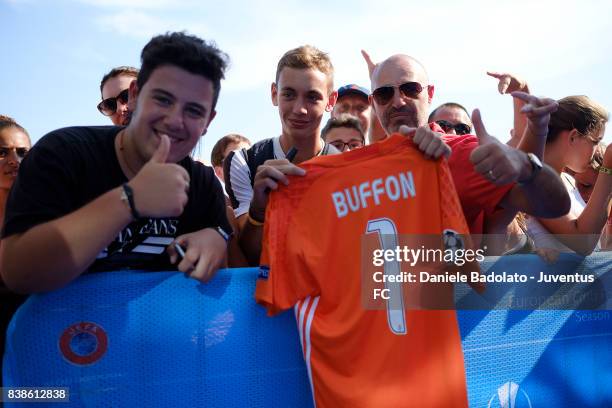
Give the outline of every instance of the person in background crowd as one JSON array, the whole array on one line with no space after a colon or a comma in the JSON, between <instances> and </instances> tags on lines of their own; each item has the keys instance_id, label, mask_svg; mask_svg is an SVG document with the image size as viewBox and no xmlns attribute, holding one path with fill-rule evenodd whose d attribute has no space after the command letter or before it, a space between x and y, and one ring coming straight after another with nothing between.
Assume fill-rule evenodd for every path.
<instances>
[{"instance_id":1,"label":"person in background crowd","mask_svg":"<svg viewBox=\"0 0 612 408\"><path fill-rule=\"evenodd\" d=\"M593 190L599 174L599 170L603 164L606 147L605 143L599 143L596 147L590 164L584 172L577 173L567 167L564 171L574 177L576 186L581 196L585 203L588 202Z\"/></svg>"},{"instance_id":2,"label":"person in background crowd","mask_svg":"<svg viewBox=\"0 0 612 408\"><path fill-rule=\"evenodd\" d=\"M498 79L498 90L500 94L510 94L514 92L522 92L528 94L530 93L527 82L510 73L488 71L487 74L492 77ZM510 146L516 148L522 138L528 122L526 116L521 111L526 102L519 98L513 98L513 108L514 112L513 117L513 127L510 131L511 139L506 143Z\"/></svg>"},{"instance_id":3,"label":"person in background crowd","mask_svg":"<svg viewBox=\"0 0 612 408\"><path fill-rule=\"evenodd\" d=\"M8 198L9 192L17 176L21 162L31 147L31 143L29 135L26 130L13 119L7 116L0 115L0 164L1 168L0 179L0 219L4 220L6 202Z\"/></svg>"},{"instance_id":4,"label":"person in background crowd","mask_svg":"<svg viewBox=\"0 0 612 408\"><path fill-rule=\"evenodd\" d=\"M10 190L17 176L20 165L22 160L28 152L31 146L31 140L26 130L13 119L7 116L0 115L0 219L4 219L5 210L6 204ZM8 290L0 278L0 384L2 384L2 357L4 353L5 335L7 327L13 315L17 309L25 300L26 296L14 293Z\"/></svg>"},{"instance_id":5,"label":"person in background crowd","mask_svg":"<svg viewBox=\"0 0 612 408\"><path fill-rule=\"evenodd\" d=\"M439 106L431 112L428 119L428 123L436 122L446 134L461 135L471 134L473 125L468 112L465 107L457 103L452 102L448 102Z\"/></svg>"},{"instance_id":6,"label":"person in background crowd","mask_svg":"<svg viewBox=\"0 0 612 408\"><path fill-rule=\"evenodd\" d=\"M141 53L142 66L137 79L129 85L129 98L134 104L133 118L127 127L70 127L53 131L39 140L23 162L8 200L0 251L0 273L7 287L21 293L44 292L62 288L85 272L102 272L125 268L143 270L178 270L195 279L206 282L226 262L227 243L233 233L225 215L224 195L212 169L192 160L190 154L216 114L215 108L227 62L227 56L214 46L197 37L175 32L153 37ZM179 258L176 245L184 247L184 256Z\"/></svg>"},{"instance_id":7,"label":"person in background crowd","mask_svg":"<svg viewBox=\"0 0 612 408\"><path fill-rule=\"evenodd\" d=\"M213 147L211 154L211 163L216 174L220 181L224 184L223 162L230 152L242 149L247 149L252 145L249 139L239 134L229 134L220 138Z\"/></svg>"},{"instance_id":8,"label":"person in background crowd","mask_svg":"<svg viewBox=\"0 0 612 408\"><path fill-rule=\"evenodd\" d=\"M603 164L604 154L606 149L606 145L602 143L599 143L596 148L591 162L586 171L579 173L575 173L567 168L564 170L575 178L576 186L583 200L587 203L593 190L599 174L599 170ZM608 218L599 242L600 250L607 251L612 249L612 209L609 203L607 212L608 214Z\"/></svg>"},{"instance_id":9,"label":"person in background crowd","mask_svg":"<svg viewBox=\"0 0 612 408\"><path fill-rule=\"evenodd\" d=\"M216 175L220 182L224 190L226 197L226 216L234 231L239 231L239 226L233 211L229 198L225 192L225 188L223 168L224 161L232 151L243 149L248 149L251 145L250 140L244 136L237 134L229 134L219 139L215 144L211 153L211 162ZM233 239L228 248L228 267L247 267L248 263L240 247L237 239Z\"/></svg>"},{"instance_id":10,"label":"person in background crowd","mask_svg":"<svg viewBox=\"0 0 612 408\"><path fill-rule=\"evenodd\" d=\"M365 145L365 135L359 119L349 114L343 114L330 118L324 127L321 132L322 137L325 142L330 144L341 152L348 151L362 147Z\"/></svg>"},{"instance_id":11,"label":"person in background crowd","mask_svg":"<svg viewBox=\"0 0 612 408\"><path fill-rule=\"evenodd\" d=\"M558 101L559 107L557 111L552 113L549 125L544 154L544 161L554 168L561 177L572 201L570 212L564 216L552 219L546 219L530 216L527 220L528 233L533 237L537 252L547 261L554 261L559 252L573 252L583 255L588 255L595 249L608 217L608 207L612 190L612 149L609 145L604 152L602 164L599 168L600 173L587 203L582 198L574 180L564 169L568 169L576 173L583 173L589 169L596 149L603 137L608 119L608 114L605 108L586 96L569 96Z\"/></svg>"},{"instance_id":12,"label":"person in background crowd","mask_svg":"<svg viewBox=\"0 0 612 408\"><path fill-rule=\"evenodd\" d=\"M115 126L124 126L128 124L130 117L130 113L131 108L128 105L128 90L131 82L136 80L139 72L137 68L126 66L120 66L113 69L103 76L100 85L100 89L102 101L97 106L98 110L104 115L109 117Z\"/></svg>"},{"instance_id":13,"label":"person in background crowd","mask_svg":"<svg viewBox=\"0 0 612 408\"><path fill-rule=\"evenodd\" d=\"M338 99L331 113L331 117L334 118L338 117L343 114L349 114L355 117L359 120L364 136L369 134L371 119L371 108L369 100L369 91L365 88L355 84L349 84L338 88Z\"/></svg>"}]
</instances>

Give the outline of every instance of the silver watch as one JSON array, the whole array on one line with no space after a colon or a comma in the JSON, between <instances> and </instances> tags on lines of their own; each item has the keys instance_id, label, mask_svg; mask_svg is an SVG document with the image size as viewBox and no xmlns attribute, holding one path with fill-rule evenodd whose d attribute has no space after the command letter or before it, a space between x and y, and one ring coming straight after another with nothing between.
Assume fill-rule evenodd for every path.
<instances>
[{"instance_id":1,"label":"silver watch","mask_svg":"<svg viewBox=\"0 0 612 408\"><path fill-rule=\"evenodd\" d=\"M523 185L531 183L537 176L538 174L542 169L543 165L540 159L533 153L527 153L527 157L529 162L530 162L532 169L530 176L527 179L523 180L519 180L519 183Z\"/></svg>"}]
</instances>

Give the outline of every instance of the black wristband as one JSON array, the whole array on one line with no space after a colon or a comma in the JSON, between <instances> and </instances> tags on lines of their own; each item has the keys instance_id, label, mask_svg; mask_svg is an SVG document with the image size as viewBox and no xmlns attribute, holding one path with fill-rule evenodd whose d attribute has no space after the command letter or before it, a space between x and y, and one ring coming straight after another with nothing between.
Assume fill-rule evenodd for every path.
<instances>
[{"instance_id":1,"label":"black wristband","mask_svg":"<svg viewBox=\"0 0 612 408\"><path fill-rule=\"evenodd\" d=\"M134 199L133 189L126 183L122 185L124 196L127 200L133 218L137 220L141 218L141 217L135 206Z\"/></svg>"}]
</instances>

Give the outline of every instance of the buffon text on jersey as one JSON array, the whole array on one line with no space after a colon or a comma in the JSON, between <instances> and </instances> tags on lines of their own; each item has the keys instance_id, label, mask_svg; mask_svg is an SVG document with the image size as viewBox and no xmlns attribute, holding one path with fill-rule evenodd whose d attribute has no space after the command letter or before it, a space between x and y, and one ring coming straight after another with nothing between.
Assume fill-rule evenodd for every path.
<instances>
[{"instance_id":1,"label":"buffon text on jersey","mask_svg":"<svg viewBox=\"0 0 612 408\"><path fill-rule=\"evenodd\" d=\"M342 190L333 192L331 196L338 218L342 218L351 212L355 212L370 205L380 205L381 201L381 196L387 196L389 200L394 201L416 197L416 191L412 172L409 171L400 173L396 175L390 175L385 178L379 178L361 183Z\"/></svg>"}]
</instances>

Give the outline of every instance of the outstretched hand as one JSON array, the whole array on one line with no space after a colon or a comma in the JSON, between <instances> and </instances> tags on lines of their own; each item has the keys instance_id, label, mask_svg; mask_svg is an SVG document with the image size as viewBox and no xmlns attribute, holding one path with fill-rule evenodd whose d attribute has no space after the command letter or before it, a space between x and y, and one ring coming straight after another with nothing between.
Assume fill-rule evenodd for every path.
<instances>
[{"instance_id":1,"label":"outstretched hand","mask_svg":"<svg viewBox=\"0 0 612 408\"><path fill-rule=\"evenodd\" d=\"M546 138L548 130L548 126L550 119L550 115L557 110L558 104L554 99L548 98L540 98L524 92L515 91L511 93L512 97L519 99L526 104L521 108L521 113L525 114L528 120L527 125L534 135L542 138Z\"/></svg>"},{"instance_id":2,"label":"outstretched hand","mask_svg":"<svg viewBox=\"0 0 612 408\"><path fill-rule=\"evenodd\" d=\"M498 79L498 90L500 94L507 94L516 91L520 91L529 92L527 84L525 81L520 79L509 73L503 73L499 72L487 71L487 75L492 77Z\"/></svg>"}]
</instances>

